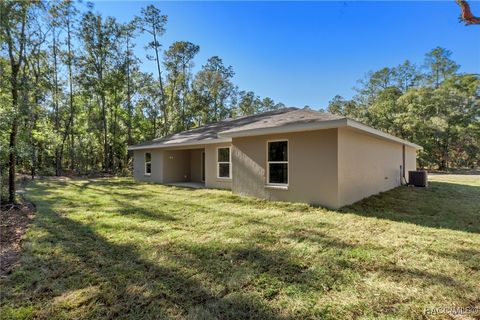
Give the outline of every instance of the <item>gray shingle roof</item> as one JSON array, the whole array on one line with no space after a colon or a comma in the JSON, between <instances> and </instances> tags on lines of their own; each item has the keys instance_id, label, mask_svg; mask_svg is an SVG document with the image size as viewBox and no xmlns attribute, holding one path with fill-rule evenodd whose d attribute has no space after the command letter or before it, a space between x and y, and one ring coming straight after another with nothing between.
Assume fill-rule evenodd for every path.
<instances>
[{"instance_id":1,"label":"gray shingle roof","mask_svg":"<svg viewBox=\"0 0 480 320\"><path fill-rule=\"evenodd\" d=\"M131 146L127 147L130 150L156 148L199 145L211 143L224 142L230 142L232 137L236 137L269 134L277 133L324 129L338 127L348 127L385 139L408 145L420 150L421 147L407 141L390 135L347 118L323 112L316 111L309 109L285 108L278 110L247 116L224 120L185 131Z\"/></svg>"},{"instance_id":2,"label":"gray shingle roof","mask_svg":"<svg viewBox=\"0 0 480 320\"><path fill-rule=\"evenodd\" d=\"M303 109L291 108L289 111L281 114L273 114L252 120L248 123L241 126L236 126L230 129L222 131L222 134L227 134L260 129L281 127L287 125L306 124L314 124L327 121L345 119L345 117L340 116L329 113L321 112L305 108Z\"/></svg>"},{"instance_id":3,"label":"gray shingle roof","mask_svg":"<svg viewBox=\"0 0 480 320\"><path fill-rule=\"evenodd\" d=\"M271 126L278 125L291 121L307 121L316 117L319 120L337 116L305 109L291 108L286 108L249 116L244 116L232 119L228 119L206 125L152 140L134 145L128 148L133 149L141 147L152 146L172 146L179 144L197 143L201 141L206 141L219 139L218 133L226 131L239 130L244 127L250 128L252 126L256 126L263 127L267 124Z\"/></svg>"}]
</instances>

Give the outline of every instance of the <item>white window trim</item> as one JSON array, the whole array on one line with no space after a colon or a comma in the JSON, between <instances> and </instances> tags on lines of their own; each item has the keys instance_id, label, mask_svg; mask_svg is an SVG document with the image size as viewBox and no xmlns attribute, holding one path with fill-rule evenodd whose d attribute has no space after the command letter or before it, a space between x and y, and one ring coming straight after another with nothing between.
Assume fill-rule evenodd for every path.
<instances>
[{"instance_id":1,"label":"white window trim","mask_svg":"<svg viewBox=\"0 0 480 320\"><path fill-rule=\"evenodd\" d=\"M216 150L216 175L217 179L226 180L231 180L232 174L232 165L231 161L232 155L231 150L231 146L225 146L223 147L217 147ZM218 159L218 153L219 149L224 149L227 148L229 149L229 161L227 162L219 162ZM221 164L225 164L228 163L229 165L229 177L220 177L219 174L219 165Z\"/></svg>"},{"instance_id":2,"label":"white window trim","mask_svg":"<svg viewBox=\"0 0 480 320\"><path fill-rule=\"evenodd\" d=\"M266 185L267 189L269 187L273 189L287 190L288 187L290 182L290 172L289 168L290 154L290 149L289 140L287 139L276 139L274 140L267 140L266 143L266 174L267 172L266 179ZM269 161L269 143L271 143L272 142L287 142L287 161ZM271 162L273 164L287 164L287 178L288 182L286 184L284 183L272 183L268 180L270 180L270 174L269 170ZM279 187L277 188L274 187Z\"/></svg>"},{"instance_id":3,"label":"white window trim","mask_svg":"<svg viewBox=\"0 0 480 320\"><path fill-rule=\"evenodd\" d=\"M145 152L144 157L144 175L147 176L151 176L152 166L151 167L152 153L150 152ZM150 160L148 163L146 160L146 155L149 154L150 154ZM147 173L147 164L150 164L150 173Z\"/></svg>"}]
</instances>

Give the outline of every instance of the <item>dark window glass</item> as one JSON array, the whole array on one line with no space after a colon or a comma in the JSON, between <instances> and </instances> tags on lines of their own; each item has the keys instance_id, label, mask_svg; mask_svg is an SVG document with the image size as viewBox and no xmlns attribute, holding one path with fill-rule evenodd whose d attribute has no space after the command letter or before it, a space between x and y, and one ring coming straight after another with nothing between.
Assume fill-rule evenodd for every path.
<instances>
[{"instance_id":1,"label":"dark window glass","mask_svg":"<svg viewBox=\"0 0 480 320\"><path fill-rule=\"evenodd\" d=\"M269 166L269 183L282 184L288 184L288 164L286 163L270 163Z\"/></svg>"},{"instance_id":2,"label":"dark window glass","mask_svg":"<svg viewBox=\"0 0 480 320\"><path fill-rule=\"evenodd\" d=\"M230 157L229 155L230 149L228 148L219 148L218 151L218 162L228 162L230 161Z\"/></svg>"},{"instance_id":3,"label":"dark window glass","mask_svg":"<svg viewBox=\"0 0 480 320\"><path fill-rule=\"evenodd\" d=\"M205 181L205 152L202 152L202 156L201 169L201 181Z\"/></svg>"},{"instance_id":4,"label":"dark window glass","mask_svg":"<svg viewBox=\"0 0 480 320\"><path fill-rule=\"evenodd\" d=\"M228 163L219 163L219 174L218 176L222 178L229 178L230 176L230 164Z\"/></svg>"},{"instance_id":5,"label":"dark window glass","mask_svg":"<svg viewBox=\"0 0 480 320\"><path fill-rule=\"evenodd\" d=\"M145 173L150 174L151 172L151 163L146 163L145 172Z\"/></svg>"},{"instance_id":6,"label":"dark window glass","mask_svg":"<svg viewBox=\"0 0 480 320\"><path fill-rule=\"evenodd\" d=\"M274 142L270 142L268 143L269 147L268 157L268 161L288 161L288 142L286 141L276 141Z\"/></svg>"},{"instance_id":7,"label":"dark window glass","mask_svg":"<svg viewBox=\"0 0 480 320\"><path fill-rule=\"evenodd\" d=\"M145 153L145 162L151 162L151 153Z\"/></svg>"}]
</instances>

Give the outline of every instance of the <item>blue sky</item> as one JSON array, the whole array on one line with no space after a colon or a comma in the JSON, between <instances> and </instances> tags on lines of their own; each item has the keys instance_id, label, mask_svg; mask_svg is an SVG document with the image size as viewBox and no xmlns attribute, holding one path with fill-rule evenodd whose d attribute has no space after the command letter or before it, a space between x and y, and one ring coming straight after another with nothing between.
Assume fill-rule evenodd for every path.
<instances>
[{"instance_id":1,"label":"blue sky","mask_svg":"<svg viewBox=\"0 0 480 320\"><path fill-rule=\"evenodd\" d=\"M465 26L458 22L459 8L453 0L437 2L392 2L187 2L104 1L95 3L95 9L103 14L113 16L123 22L139 14L142 7L153 3L169 17L166 33L162 40L165 47L177 40L190 41L200 46L200 51L195 60L197 70L210 56L219 55L227 65L232 65L236 74L234 80L241 90L251 90L262 97L266 96L290 106L302 107L308 105L315 108L326 107L330 99L337 94L350 98L357 80L363 77L368 71L399 64L407 59L421 66L426 52L437 46L445 47L453 52L452 56L461 66L460 71L480 73L480 26ZM155 70L153 64L145 59L144 44L147 40L146 36L138 36L137 54L142 60L142 70L151 72ZM480 2L470 1L473 13L480 15Z\"/></svg>"}]
</instances>

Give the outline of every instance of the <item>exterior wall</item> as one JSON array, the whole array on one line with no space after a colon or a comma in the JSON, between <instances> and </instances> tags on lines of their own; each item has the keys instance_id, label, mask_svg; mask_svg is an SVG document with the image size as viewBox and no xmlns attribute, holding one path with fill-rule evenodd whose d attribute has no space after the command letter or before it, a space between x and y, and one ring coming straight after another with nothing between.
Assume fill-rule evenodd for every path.
<instances>
[{"instance_id":1,"label":"exterior wall","mask_svg":"<svg viewBox=\"0 0 480 320\"><path fill-rule=\"evenodd\" d=\"M274 200L302 202L334 208L338 207L337 164L337 129L311 131L251 137L234 138L232 142L233 180L232 190L236 193ZM289 182L287 190L274 189L266 185L267 147L268 140L288 139L289 153Z\"/></svg>"},{"instance_id":2,"label":"exterior wall","mask_svg":"<svg viewBox=\"0 0 480 320\"><path fill-rule=\"evenodd\" d=\"M201 155L203 151L203 149L194 149L190 150L190 173L191 181L194 182L202 182L201 177Z\"/></svg>"},{"instance_id":3,"label":"exterior wall","mask_svg":"<svg viewBox=\"0 0 480 320\"><path fill-rule=\"evenodd\" d=\"M190 181L190 150L163 150L163 181L160 182L166 183L183 182Z\"/></svg>"},{"instance_id":4,"label":"exterior wall","mask_svg":"<svg viewBox=\"0 0 480 320\"><path fill-rule=\"evenodd\" d=\"M220 144L215 144L205 145L205 185L207 188L228 189L232 189L232 177L229 179L225 179L217 178L217 147L231 147L231 143L222 143ZM232 169L235 167L235 164L231 163ZM233 152L233 150L230 151Z\"/></svg>"},{"instance_id":5,"label":"exterior wall","mask_svg":"<svg viewBox=\"0 0 480 320\"><path fill-rule=\"evenodd\" d=\"M405 149L405 176L408 182L408 175L409 177L408 171L415 171L417 167L416 165L417 161L416 160L417 158L416 151L414 148L406 146Z\"/></svg>"},{"instance_id":6,"label":"exterior wall","mask_svg":"<svg viewBox=\"0 0 480 320\"><path fill-rule=\"evenodd\" d=\"M400 167L403 161L402 144L388 141L348 128L332 129L238 138L233 139L232 144L228 143L205 145L205 149L158 149L134 151L133 174L135 180L168 183L190 181L201 182L201 152L205 150L205 186L209 188L230 189L235 193L275 200L298 202L302 202L336 208L353 203L368 196L391 189L400 185ZM267 185L267 141L287 139L289 143L289 183L287 188L279 189ZM231 179L217 179L217 147L231 147ZM408 171L416 170L416 149L405 146L405 171L408 180ZM146 151L152 154L152 172L150 176L144 175L144 161Z\"/></svg>"},{"instance_id":7,"label":"exterior wall","mask_svg":"<svg viewBox=\"0 0 480 320\"><path fill-rule=\"evenodd\" d=\"M400 167L403 163L402 144L383 140L351 129L340 128L338 136L339 178L338 182L339 192L339 205L342 206L354 203L368 196L400 186L401 182L401 172ZM405 160L406 174L408 177L408 171L415 168L416 154L414 148L406 147L406 156Z\"/></svg>"},{"instance_id":8,"label":"exterior wall","mask_svg":"<svg viewBox=\"0 0 480 320\"><path fill-rule=\"evenodd\" d=\"M151 150L135 150L133 160L133 176L135 180L156 182L161 183L169 183L190 181L197 182L201 182L201 153L203 149L180 150L172 149L168 150L162 149L153 149ZM147 152L151 152L152 171L150 177L144 174L145 166L144 159Z\"/></svg>"},{"instance_id":9,"label":"exterior wall","mask_svg":"<svg viewBox=\"0 0 480 320\"><path fill-rule=\"evenodd\" d=\"M163 150L155 149L150 150L135 150L133 160L133 178L140 181L163 182ZM149 176L145 175L145 153L151 152L151 175Z\"/></svg>"}]
</instances>

